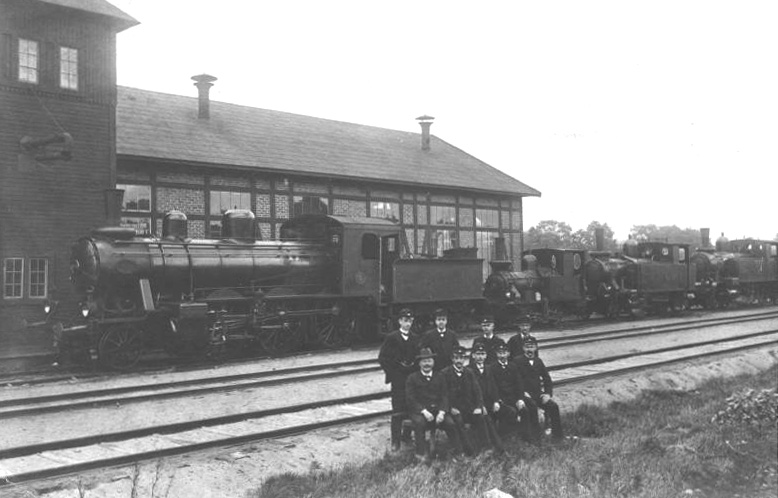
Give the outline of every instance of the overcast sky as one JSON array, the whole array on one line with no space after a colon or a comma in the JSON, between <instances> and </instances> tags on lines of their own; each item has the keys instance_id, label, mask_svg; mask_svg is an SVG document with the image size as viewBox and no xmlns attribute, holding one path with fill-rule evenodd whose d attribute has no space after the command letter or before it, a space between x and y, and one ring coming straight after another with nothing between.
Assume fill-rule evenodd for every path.
<instances>
[{"instance_id":1,"label":"overcast sky","mask_svg":"<svg viewBox=\"0 0 778 498\"><path fill-rule=\"evenodd\" d=\"M142 23L118 35L118 84L194 97L191 75L206 73L219 77L210 95L215 100L418 133L416 118L424 113L436 117L431 133L542 192L542 197L525 199L525 228L548 218L569 223L577 231L593 220L608 223L623 240L633 225L651 224L710 229L713 236L773 238L778 232L775 202L778 167L778 1L736 1L474 1L210 0L109 0Z\"/></svg>"}]
</instances>

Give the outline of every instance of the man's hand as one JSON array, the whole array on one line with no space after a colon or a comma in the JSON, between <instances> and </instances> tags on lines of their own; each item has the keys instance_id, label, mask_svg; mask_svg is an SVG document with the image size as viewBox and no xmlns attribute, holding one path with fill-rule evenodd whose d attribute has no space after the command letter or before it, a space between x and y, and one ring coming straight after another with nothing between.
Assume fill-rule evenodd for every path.
<instances>
[{"instance_id":1,"label":"man's hand","mask_svg":"<svg viewBox=\"0 0 778 498\"><path fill-rule=\"evenodd\" d=\"M445 416L445 412L443 411L439 411L435 420L437 424L442 424L444 420Z\"/></svg>"},{"instance_id":2,"label":"man's hand","mask_svg":"<svg viewBox=\"0 0 778 498\"><path fill-rule=\"evenodd\" d=\"M516 402L516 406L519 411L523 410L527 407L526 406L523 400L519 400Z\"/></svg>"},{"instance_id":3,"label":"man's hand","mask_svg":"<svg viewBox=\"0 0 778 498\"><path fill-rule=\"evenodd\" d=\"M476 415L481 415L484 413L485 409L481 407L480 407L473 409L473 414Z\"/></svg>"},{"instance_id":4,"label":"man's hand","mask_svg":"<svg viewBox=\"0 0 778 498\"><path fill-rule=\"evenodd\" d=\"M550 400L551 400L552 396L548 394L541 394L541 398L540 396L541 403L545 404L546 403Z\"/></svg>"},{"instance_id":5,"label":"man's hand","mask_svg":"<svg viewBox=\"0 0 778 498\"><path fill-rule=\"evenodd\" d=\"M500 404L499 402L495 402L493 406L493 412L497 413L500 409Z\"/></svg>"},{"instance_id":6,"label":"man's hand","mask_svg":"<svg viewBox=\"0 0 778 498\"><path fill-rule=\"evenodd\" d=\"M427 409L423 409L421 412L421 413L425 418L428 422L429 422L433 421L434 417L431 412L430 413Z\"/></svg>"},{"instance_id":7,"label":"man's hand","mask_svg":"<svg viewBox=\"0 0 778 498\"><path fill-rule=\"evenodd\" d=\"M452 406L451 411L452 415L456 415L455 416L460 414L460 412L457 408L453 407Z\"/></svg>"}]
</instances>

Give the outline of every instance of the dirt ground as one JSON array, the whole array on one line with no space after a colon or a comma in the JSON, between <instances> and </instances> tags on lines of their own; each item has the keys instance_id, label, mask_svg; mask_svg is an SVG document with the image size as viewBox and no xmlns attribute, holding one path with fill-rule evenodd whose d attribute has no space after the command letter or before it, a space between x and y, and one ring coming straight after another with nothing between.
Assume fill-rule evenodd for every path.
<instances>
[{"instance_id":1,"label":"dirt ground","mask_svg":"<svg viewBox=\"0 0 778 498\"><path fill-rule=\"evenodd\" d=\"M124 467L28 485L0 487L0 497L35 497L58 498L85 497L162 497L177 498L242 497L260 486L264 479L285 472L305 472L311 469L331 468L381 457L389 448L389 421L383 419L339 428L323 430L313 433L172 458L156 462L145 462L134 467ZM631 399L646 389L692 390L705 381L717 377L726 377L762 371L778 362L778 347L743 353L737 356L713 361L699 360L635 376L625 376L559 388L555 396L563 411L572 411L582 403L605 405L613 401Z\"/></svg>"}]
</instances>

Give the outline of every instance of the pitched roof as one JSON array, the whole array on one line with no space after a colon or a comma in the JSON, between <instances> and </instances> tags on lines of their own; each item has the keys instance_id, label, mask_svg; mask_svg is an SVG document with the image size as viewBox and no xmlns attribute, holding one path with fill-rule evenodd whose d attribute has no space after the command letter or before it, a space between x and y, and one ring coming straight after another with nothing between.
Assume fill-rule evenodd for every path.
<instances>
[{"instance_id":1,"label":"pitched roof","mask_svg":"<svg viewBox=\"0 0 778 498\"><path fill-rule=\"evenodd\" d=\"M198 99L119 86L118 91L117 122L117 154L125 156L212 165L244 167L267 171L282 171L329 177L358 178L395 183L416 184L503 193L514 196L539 196L540 192L432 135L430 151L423 151L419 134L212 101L210 105L210 119L198 119Z\"/></svg>"},{"instance_id":2,"label":"pitched roof","mask_svg":"<svg viewBox=\"0 0 778 498\"><path fill-rule=\"evenodd\" d=\"M73 9L110 17L120 31L140 23L137 20L105 0L37 0L43 3L50 4Z\"/></svg>"}]
</instances>

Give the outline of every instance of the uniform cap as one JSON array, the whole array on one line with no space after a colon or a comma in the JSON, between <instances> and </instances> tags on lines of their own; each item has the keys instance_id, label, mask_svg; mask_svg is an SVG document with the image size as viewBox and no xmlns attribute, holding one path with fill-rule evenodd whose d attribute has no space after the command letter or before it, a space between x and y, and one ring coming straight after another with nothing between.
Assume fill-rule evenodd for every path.
<instances>
[{"instance_id":1,"label":"uniform cap","mask_svg":"<svg viewBox=\"0 0 778 498\"><path fill-rule=\"evenodd\" d=\"M443 308L437 308L434 312L434 316L435 318L440 317L447 317L448 315L448 311Z\"/></svg>"},{"instance_id":2,"label":"uniform cap","mask_svg":"<svg viewBox=\"0 0 778 498\"><path fill-rule=\"evenodd\" d=\"M495 351L499 352L500 351L509 351L509 350L508 346L504 343L498 343L496 347L495 346Z\"/></svg>"},{"instance_id":3,"label":"uniform cap","mask_svg":"<svg viewBox=\"0 0 778 498\"><path fill-rule=\"evenodd\" d=\"M473 353L479 352L488 353L484 344L479 342L473 346Z\"/></svg>"},{"instance_id":4,"label":"uniform cap","mask_svg":"<svg viewBox=\"0 0 778 498\"><path fill-rule=\"evenodd\" d=\"M412 318L414 316L412 311L408 308L404 308L399 311L398 317L410 317Z\"/></svg>"},{"instance_id":5,"label":"uniform cap","mask_svg":"<svg viewBox=\"0 0 778 498\"><path fill-rule=\"evenodd\" d=\"M481 320L481 323L494 323L495 321L493 316L491 315L484 315Z\"/></svg>"},{"instance_id":6,"label":"uniform cap","mask_svg":"<svg viewBox=\"0 0 778 498\"><path fill-rule=\"evenodd\" d=\"M463 356L467 355L467 350L465 347L461 346L455 346L452 351L452 355L459 355Z\"/></svg>"},{"instance_id":7,"label":"uniform cap","mask_svg":"<svg viewBox=\"0 0 778 498\"><path fill-rule=\"evenodd\" d=\"M527 335L523 340L523 344L525 345L530 344L537 345L537 340L534 336L530 335Z\"/></svg>"}]
</instances>

